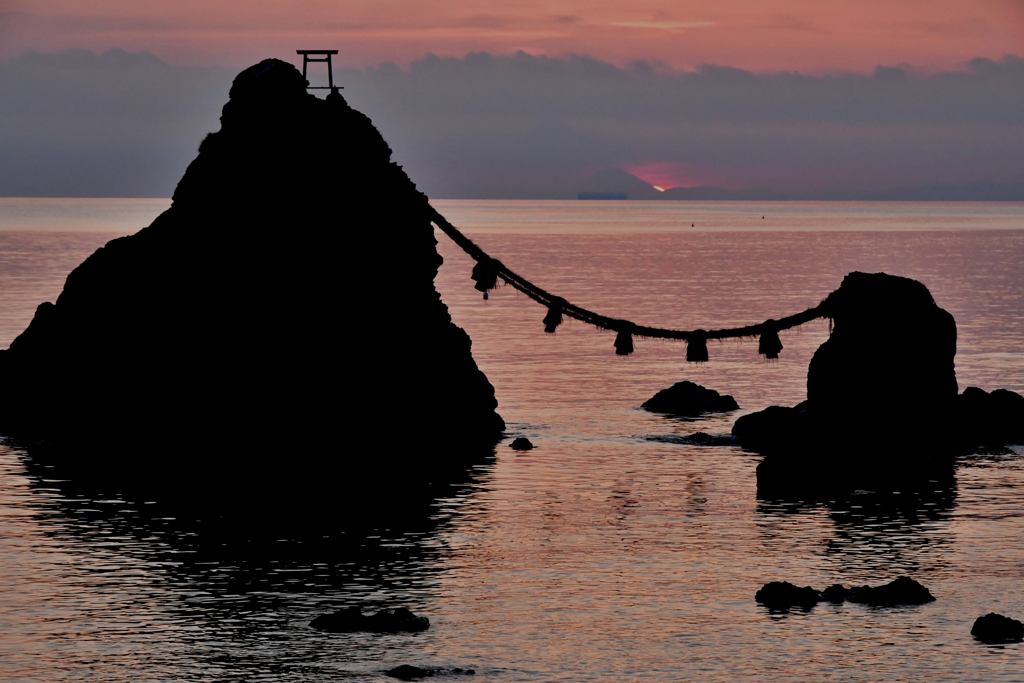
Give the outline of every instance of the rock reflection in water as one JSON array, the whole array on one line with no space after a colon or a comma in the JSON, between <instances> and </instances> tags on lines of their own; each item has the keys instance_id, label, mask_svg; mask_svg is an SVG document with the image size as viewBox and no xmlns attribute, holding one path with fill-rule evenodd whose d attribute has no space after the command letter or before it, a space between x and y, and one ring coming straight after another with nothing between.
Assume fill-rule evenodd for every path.
<instances>
[{"instance_id":1,"label":"rock reflection in water","mask_svg":"<svg viewBox=\"0 0 1024 683\"><path fill-rule=\"evenodd\" d=\"M67 555L64 577L40 577L36 588L49 593L31 602L72 603L82 617L73 624L51 624L44 615L25 615L26 622L8 625L23 631L32 643L19 656L42 655L43 649L64 646L72 650L61 666L80 671L88 663L75 658L74 640L103 637L116 654L104 664L104 676L120 670L127 679L144 657L146 670L178 678L190 672L220 679L233 676L247 680L362 675L379 671L381 662L397 665L410 658L421 662L424 638L359 634L322 634L307 627L311 618L322 612L359 604L368 609L399 605L428 609L447 550L438 537L456 510L486 483L494 453L476 466L449 470L444 478L419 489L383 489L364 496L359 505L329 499L316 506L318 516L309 516L314 507L283 495L254 505L228 491L214 501L180 499L158 503L141 498L136 491L114 488L86 478L65 479L59 470L36 463L30 455L4 449L10 466L22 465L21 509L32 509L33 521L51 547ZM26 544L40 552L39 540ZM134 624L133 632L125 632L126 623Z\"/></svg>"},{"instance_id":2,"label":"rock reflection in water","mask_svg":"<svg viewBox=\"0 0 1024 683\"><path fill-rule=\"evenodd\" d=\"M914 488L900 491L873 491L859 490L832 497L760 497L757 508L763 534L769 537L766 542L775 546L785 541L789 526L803 516L824 513L831 522L831 537L823 540L822 553L834 561L837 582L841 577L877 580L901 574L934 571L942 566L941 550L950 543L948 524L956 503L957 490L955 476L945 479L922 482Z\"/></svg>"}]
</instances>

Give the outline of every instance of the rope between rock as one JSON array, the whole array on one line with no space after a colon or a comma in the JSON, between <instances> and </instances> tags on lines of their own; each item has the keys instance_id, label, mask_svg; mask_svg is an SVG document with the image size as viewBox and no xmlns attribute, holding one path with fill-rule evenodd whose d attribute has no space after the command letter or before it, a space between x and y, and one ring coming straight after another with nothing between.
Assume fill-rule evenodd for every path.
<instances>
[{"instance_id":1,"label":"rope between rock","mask_svg":"<svg viewBox=\"0 0 1024 683\"><path fill-rule=\"evenodd\" d=\"M818 318L829 317L823 302L795 314L741 327L685 330L639 325L631 321L609 317L576 305L543 289L510 269L498 260L493 258L442 216L433 207L429 207L431 221L459 247L478 263L484 263L493 268L496 276L533 300L550 308L557 308L564 315L599 328L642 337L694 341L747 337L772 334L801 325Z\"/></svg>"}]
</instances>

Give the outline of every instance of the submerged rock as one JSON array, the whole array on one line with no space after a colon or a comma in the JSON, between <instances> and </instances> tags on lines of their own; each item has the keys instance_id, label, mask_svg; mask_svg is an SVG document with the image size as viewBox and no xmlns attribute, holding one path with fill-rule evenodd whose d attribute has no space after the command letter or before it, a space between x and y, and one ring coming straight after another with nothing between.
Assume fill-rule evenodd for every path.
<instances>
[{"instance_id":1,"label":"submerged rock","mask_svg":"<svg viewBox=\"0 0 1024 683\"><path fill-rule=\"evenodd\" d=\"M698 431L686 436L682 437L694 445L707 446L732 446L736 444L736 438L730 434L711 434Z\"/></svg>"},{"instance_id":2,"label":"submerged rock","mask_svg":"<svg viewBox=\"0 0 1024 683\"><path fill-rule=\"evenodd\" d=\"M723 395L716 391L689 381L681 381L656 393L653 397L643 403L641 407L649 411L684 417L693 417L708 413L728 412L740 408L732 396Z\"/></svg>"},{"instance_id":3,"label":"submerged rock","mask_svg":"<svg viewBox=\"0 0 1024 683\"><path fill-rule=\"evenodd\" d=\"M391 150L371 121L335 93L324 100L307 93L305 80L293 65L271 58L241 72L233 83L218 132L208 134L175 190L171 207L138 233L110 241L71 272L56 303L42 303L27 329L0 356L0 430L30 444L43 442L88 466L119 459L126 473L142 475L159 463L160 479L187 471L189 486L224 469L251 478L263 473L276 485L290 475L328 483L361 482L366 471L381 472L389 479L415 467L460 461L499 442L503 428L491 385L472 359L468 334L454 324L433 283L440 264L428 201L391 157ZM428 452L401 446L429 432L449 447Z\"/></svg>"},{"instance_id":4,"label":"submerged rock","mask_svg":"<svg viewBox=\"0 0 1024 683\"><path fill-rule=\"evenodd\" d=\"M977 640L989 644L1015 643L1024 641L1024 622L996 613L989 613L976 619L970 632Z\"/></svg>"},{"instance_id":5,"label":"submerged rock","mask_svg":"<svg viewBox=\"0 0 1024 683\"><path fill-rule=\"evenodd\" d=\"M310 626L316 629L335 633L352 632L395 633L423 631L429 629L429 618L416 615L406 608L394 608L381 610L371 615L364 615L360 607L356 606L344 609L337 612L318 616L310 622Z\"/></svg>"},{"instance_id":6,"label":"submerged rock","mask_svg":"<svg viewBox=\"0 0 1024 683\"><path fill-rule=\"evenodd\" d=\"M534 446L530 440L525 437L517 437L511 442L510 447L511 448L518 451L523 451L532 450Z\"/></svg>"},{"instance_id":7,"label":"submerged rock","mask_svg":"<svg viewBox=\"0 0 1024 683\"><path fill-rule=\"evenodd\" d=\"M421 667L413 665L400 665L384 672L387 676L401 680L417 680L437 676L475 675L475 670L456 667L451 668L435 667Z\"/></svg>"},{"instance_id":8,"label":"submerged rock","mask_svg":"<svg viewBox=\"0 0 1024 683\"><path fill-rule=\"evenodd\" d=\"M673 434L665 435L651 435L644 437L646 440L654 442L679 444L711 447L728 446L734 446L737 442L736 438L730 434L712 434L698 431L687 435L677 435Z\"/></svg>"},{"instance_id":9,"label":"submerged rock","mask_svg":"<svg viewBox=\"0 0 1024 683\"><path fill-rule=\"evenodd\" d=\"M808 586L800 587L788 582L773 581L765 584L755 595L755 600L771 609L783 610L798 607L806 610L811 608L820 601L820 595L816 590Z\"/></svg>"},{"instance_id":10,"label":"submerged rock","mask_svg":"<svg viewBox=\"0 0 1024 683\"><path fill-rule=\"evenodd\" d=\"M330 614L319 615L312 620L309 625L318 630L333 632L353 632L365 630L365 621L367 617L362 612L361 608L356 606L343 609Z\"/></svg>"}]
</instances>

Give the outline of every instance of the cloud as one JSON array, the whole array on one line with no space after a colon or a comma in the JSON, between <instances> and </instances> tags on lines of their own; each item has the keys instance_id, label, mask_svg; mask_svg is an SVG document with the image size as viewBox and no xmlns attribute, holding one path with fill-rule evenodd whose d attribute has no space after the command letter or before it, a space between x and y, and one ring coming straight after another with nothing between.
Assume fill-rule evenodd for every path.
<instances>
[{"instance_id":1,"label":"cloud","mask_svg":"<svg viewBox=\"0 0 1024 683\"><path fill-rule=\"evenodd\" d=\"M573 197L586 176L604 168L656 168L662 183L757 187L786 192L833 188L856 190L979 182L1021 183L1024 175L1024 58L976 59L955 71L925 74L905 65L883 66L868 74L755 73L714 64L683 72L643 61L622 67L591 58L472 53L460 58L428 56L403 69L389 64L357 69L335 69L347 100L373 118L414 180L431 196ZM0 64L0 194L169 195L205 132L215 129L233 72L220 69L170 66L147 54L70 52L30 55Z\"/></svg>"},{"instance_id":2,"label":"cloud","mask_svg":"<svg viewBox=\"0 0 1024 683\"><path fill-rule=\"evenodd\" d=\"M225 69L169 66L152 55L113 50L98 54L81 49L52 53L30 53L0 65L0 121L0 195L135 195L168 196L205 133L218 127L218 116L233 74Z\"/></svg>"},{"instance_id":3,"label":"cloud","mask_svg":"<svg viewBox=\"0 0 1024 683\"><path fill-rule=\"evenodd\" d=\"M801 17L791 14L778 14L767 18L762 22L761 28L770 30L779 29L784 31L805 32L813 32L817 34L827 33L822 26L812 23Z\"/></svg>"},{"instance_id":4,"label":"cloud","mask_svg":"<svg viewBox=\"0 0 1024 683\"><path fill-rule=\"evenodd\" d=\"M935 36L944 39L963 39L966 35L983 39L987 36L991 35L992 27L987 21L978 17L960 17L955 20L935 21L919 20L898 22L898 26L904 29L912 35Z\"/></svg>"},{"instance_id":5,"label":"cloud","mask_svg":"<svg viewBox=\"0 0 1024 683\"><path fill-rule=\"evenodd\" d=\"M975 60L957 72L929 74L904 66L881 67L871 74L840 73L814 77L797 73L762 74L713 64L694 71L674 71L641 63L624 68L586 57L552 58L521 54L504 57L478 53L457 59L427 57L409 67L345 71L349 101L373 116L417 181L433 194L484 196L571 196L581 177L602 167L678 167L680 183L763 187L787 192L829 187L856 189L981 181L1024 182L1024 169L1018 161L1024 149L1024 59Z\"/></svg>"},{"instance_id":6,"label":"cloud","mask_svg":"<svg viewBox=\"0 0 1024 683\"><path fill-rule=\"evenodd\" d=\"M647 21L630 21L612 22L611 25L616 27L640 29L663 30L671 31L701 28L709 28L717 25L717 22L707 21L678 21L663 19L655 19Z\"/></svg>"}]
</instances>

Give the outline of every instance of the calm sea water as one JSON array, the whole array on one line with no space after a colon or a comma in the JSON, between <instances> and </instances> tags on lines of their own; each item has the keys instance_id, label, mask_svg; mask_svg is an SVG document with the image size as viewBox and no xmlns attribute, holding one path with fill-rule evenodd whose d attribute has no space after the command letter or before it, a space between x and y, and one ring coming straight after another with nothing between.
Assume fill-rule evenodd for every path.
<instances>
[{"instance_id":1,"label":"calm sea water","mask_svg":"<svg viewBox=\"0 0 1024 683\"><path fill-rule=\"evenodd\" d=\"M802 400L808 359L828 333L825 322L782 334L785 350L777 363L761 361L752 342L711 343L711 363L687 366L680 344L639 340L633 357L614 356L611 336L568 321L554 336L542 333L543 311L508 288L482 302L468 278L470 263L439 235L445 261L437 284L456 321L472 335L474 356L495 387L510 436L527 435L538 449L519 455L503 444L419 519L388 521L356 533L345 523L312 534L298 525L263 534L225 530L215 519L183 518L154 504L57 480L25 454L0 445L0 680L384 680L381 670L404 663L475 668L476 680L539 681L809 680L814 681L1024 680L1024 647L983 647L968 635L973 618L991 610L1024 618L1024 454L967 457L958 468L955 486L921 494L857 495L826 501L757 500L754 476L757 457L734 448L702 448L677 442L691 432L727 433L736 415L688 421L667 419L637 410L643 399L684 378L735 395L744 411ZM740 324L788 314L820 301L850 270L885 271L921 279L959 324L957 371L961 384L1024 391L1024 204L501 202L443 201L434 205L507 265L577 303L642 323L688 327ZM0 200L0 346L17 336L40 301L56 297L69 270L109 237L138 229L167 205L167 200ZM909 573L931 588L938 601L921 607L892 609L821 605L808 613L770 614L752 600L759 585L774 578L815 585L885 581ZM306 627L313 615L350 604L407 605L431 618L432 629L417 635L322 634Z\"/></svg>"}]
</instances>

